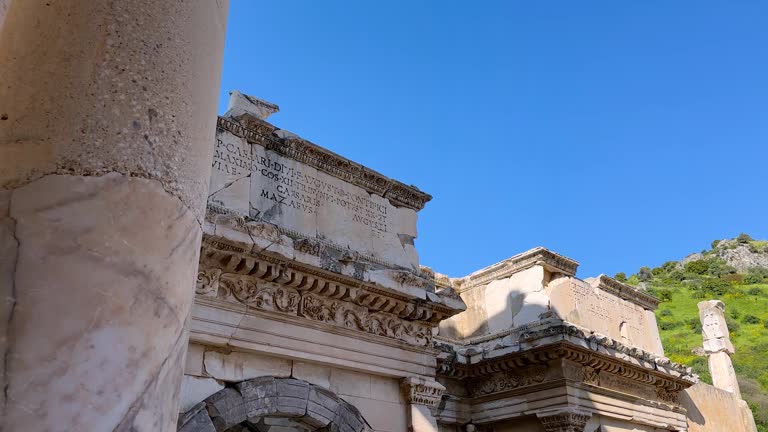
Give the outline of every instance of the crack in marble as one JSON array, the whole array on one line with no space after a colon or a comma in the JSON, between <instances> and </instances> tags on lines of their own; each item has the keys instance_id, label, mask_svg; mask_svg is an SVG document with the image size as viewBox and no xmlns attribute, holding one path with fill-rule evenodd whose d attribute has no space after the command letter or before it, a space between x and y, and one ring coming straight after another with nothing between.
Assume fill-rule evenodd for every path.
<instances>
[{"instance_id":1,"label":"crack in marble","mask_svg":"<svg viewBox=\"0 0 768 432\"><path fill-rule=\"evenodd\" d=\"M126 412L121 418L121 420L113 430L113 432L135 432L136 430L131 423L136 417L142 406L144 397L152 386L157 382L171 358L175 357L179 349L179 342L185 340L185 330L183 327L176 340L173 344L173 349L169 355L165 358L158 368L156 372L137 396L135 400L130 404Z\"/></svg>"},{"instance_id":2,"label":"crack in marble","mask_svg":"<svg viewBox=\"0 0 768 432\"><path fill-rule=\"evenodd\" d=\"M16 232L18 224L11 211L13 194L16 190L11 190L8 199L8 213L6 217L11 221L13 225L10 231L16 244L16 252L13 267L11 273L11 285L10 296L7 300L11 305L5 327L5 336L6 346L3 355L3 367L2 374L4 382L3 391L3 406L0 412L0 418L6 418L5 414L6 412L9 400L9 393L10 383L8 371L9 367L9 361L11 357L10 327L13 320L17 305L16 294L16 272L20 256L19 251L21 244Z\"/></svg>"}]
</instances>

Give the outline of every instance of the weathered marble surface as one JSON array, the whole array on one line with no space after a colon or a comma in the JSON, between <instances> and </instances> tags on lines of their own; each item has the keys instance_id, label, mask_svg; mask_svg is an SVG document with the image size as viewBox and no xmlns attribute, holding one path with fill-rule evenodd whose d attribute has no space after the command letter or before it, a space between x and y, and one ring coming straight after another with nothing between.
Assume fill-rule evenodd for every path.
<instances>
[{"instance_id":1,"label":"weathered marble surface","mask_svg":"<svg viewBox=\"0 0 768 432\"><path fill-rule=\"evenodd\" d=\"M758 432L751 411L745 402L731 393L704 383L698 383L685 391L681 400L683 407L687 410L688 424L688 432Z\"/></svg>"},{"instance_id":2,"label":"weathered marble surface","mask_svg":"<svg viewBox=\"0 0 768 432\"><path fill-rule=\"evenodd\" d=\"M716 353L722 351L731 354L736 352L730 338L725 318L725 306L723 302L719 300L710 300L698 303L699 315L702 326L703 346L706 353Z\"/></svg>"},{"instance_id":3,"label":"weathered marble surface","mask_svg":"<svg viewBox=\"0 0 768 432\"><path fill-rule=\"evenodd\" d=\"M414 243L416 235L416 210L393 205L389 200L310 165L288 157L259 144L252 144L228 131L218 130L212 167L210 203L256 220L272 223L298 236L317 240L334 245L340 249L371 257L387 266L396 266L414 270L420 269ZM251 108L257 118L265 116L257 106L241 101L248 96L233 92L233 113L247 112Z\"/></svg>"},{"instance_id":4,"label":"weathered marble surface","mask_svg":"<svg viewBox=\"0 0 768 432\"><path fill-rule=\"evenodd\" d=\"M532 261L518 268L510 266L504 267L505 261L458 280L457 287L468 309L464 312L440 323L440 335L452 339L465 340L498 334L552 317L558 318L620 341L626 345L637 347L658 355L664 355L653 309L654 303L632 298L647 296L626 285L618 288L629 290L623 296L605 283L619 283L603 276L589 280L581 280L568 274L569 268L558 269L554 266L561 264L556 260L552 265L538 256L545 252L545 256L560 257L542 248L535 248L512 257L522 262ZM479 279L480 283L472 284L472 278Z\"/></svg>"},{"instance_id":5,"label":"weathered marble surface","mask_svg":"<svg viewBox=\"0 0 768 432\"><path fill-rule=\"evenodd\" d=\"M195 278L200 242L200 227L193 213L177 199L168 195L159 182L116 174L99 177L84 177L48 175L12 192L9 213L16 222L15 237L20 245L15 270L15 305L8 329L7 374L7 399L3 430L114 430L160 431L174 429L182 365L187 343L187 325L193 294L190 283ZM143 206L136 205L136 197L141 196Z\"/></svg>"}]
</instances>

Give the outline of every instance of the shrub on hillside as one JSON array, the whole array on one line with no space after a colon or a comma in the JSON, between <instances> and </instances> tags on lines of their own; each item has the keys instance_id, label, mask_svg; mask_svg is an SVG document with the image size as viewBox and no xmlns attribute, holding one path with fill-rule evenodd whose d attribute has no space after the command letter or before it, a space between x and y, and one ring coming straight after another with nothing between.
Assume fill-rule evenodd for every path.
<instances>
[{"instance_id":1,"label":"shrub on hillside","mask_svg":"<svg viewBox=\"0 0 768 432\"><path fill-rule=\"evenodd\" d=\"M685 271L696 274L701 275L705 274L709 268L709 263L705 260L696 260L690 262L685 265Z\"/></svg>"},{"instance_id":2,"label":"shrub on hillside","mask_svg":"<svg viewBox=\"0 0 768 432\"><path fill-rule=\"evenodd\" d=\"M748 295L753 296L764 296L765 294L762 289L761 289L758 287L752 287L754 288L750 288L747 292Z\"/></svg>"},{"instance_id":3,"label":"shrub on hillside","mask_svg":"<svg viewBox=\"0 0 768 432\"><path fill-rule=\"evenodd\" d=\"M691 293L691 298L696 299L704 299L708 298L708 294L701 290L696 290Z\"/></svg>"},{"instance_id":4,"label":"shrub on hillside","mask_svg":"<svg viewBox=\"0 0 768 432\"><path fill-rule=\"evenodd\" d=\"M673 271L677 269L677 261L668 261L663 264L662 264L661 268L666 272L668 273Z\"/></svg>"},{"instance_id":5,"label":"shrub on hillside","mask_svg":"<svg viewBox=\"0 0 768 432\"><path fill-rule=\"evenodd\" d=\"M685 324L693 331L697 333L702 331L702 327L700 319L698 317L694 317L685 321Z\"/></svg>"},{"instance_id":6,"label":"shrub on hillside","mask_svg":"<svg viewBox=\"0 0 768 432\"><path fill-rule=\"evenodd\" d=\"M661 275L665 273L664 269L661 267L656 267L651 270L653 275L656 276L657 276Z\"/></svg>"},{"instance_id":7,"label":"shrub on hillside","mask_svg":"<svg viewBox=\"0 0 768 432\"><path fill-rule=\"evenodd\" d=\"M721 241L722 240L713 240L711 244L711 248L714 249L718 246Z\"/></svg>"},{"instance_id":8,"label":"shrub on hillside","mask_svg":"<svg viewBox=\"0 0 768 432\"><path fill-rule=\"evenodd\" d=\"M734 319L738 319L741 317L741 313L738 309L732 308L730 311L730 317Z\"/></svg>"},{"instance_id":9,"label":"shrub on hillside","mask_svg":"<svg viewBox=\"0 0 768 432\"><path fill-rule=\"evenodd\" d=\"M745 276L744 275L743 282L746 284L757 284L762 283L764 278L762 275L754 273L750 273Z\"/></svg>"},{"instance_id":10,"label":"shrub on hillside","mask_svg":"<svg viewBox=\"0 0 768 432\"><path fill-rule=\"evenodd\" d=\"M744 275L736 273L737 274L726 274L721 276L722 280L726 281L732 284L742 284L744 281Z\"/></svg>"},{"instance_id":11,"label":"shrub on hillside","mask_svg":"<svg viewBox=\"0 0 768 432\"><path fill-rule=\"evenodd\" d=\"M731 286L728 282L721 279L711 278L703 281L701 285L701 290L706 294L713 296L722 296L731 290Z\"/></svg>"},{"instance_id":12,"label":"shrub on hillside","mask_svg":"<svg viewBox=\"0 0 768 432\"><path fill-rule=\"evenodd\" d=\"M768 268L760 267L751 267L747 272L747 274L753 274L758 275L764 278L768 278Z\"/></svg>"},{"instance_id":13,"label":"shrub on hillside","mask_svg":"<svg viewBox=\"0 0 768 432\"><path fill-rule=\"evenodd\" d=\"M672 299L672 291L668 289L660 289L662 290L657 290L655 296L661 300L664 301L671 301ZM668 313L668 310L663 311Z\"/></svg>"},{"instance_id":14,"label":"shrub on hillside","mask_svg":"<svg viewBox=\"0 0 768 432\"><path fill-rule=\"evenodd\" d=\"M625 282L627 281L627 277L625 273L623 272L619 272L615 274L614 279L615 279L621 282Z\"/></svg>"},{"instance_id":15,"label":"shrub on hillside","mask_svg":"<svg viewBox=\"0 0 768 432\"><path fill-rule=\"evenodd\" d=\"M653 278L653 274L650 268L648 267L641 267L638 273L637 272L637 276L640 281L645 282L649 281Z\"/></svg>"},{"instance_id":16,"label":"shrub on hillside","mask_svg":"<svg viewBox=\"0 0 768 432\"><path fill-rule=\"evenodd\" d=\"M671 280L680 282L686 279L685 273L683 271L679 270L675 270L669 273L668 272L667 278Z\"/></svg>"},{"instance_id":17,"label":"shrub on hillside","mask_svg":"<svg viewBox=\"0 0 768 432\"><path fill-rule=\"evenodd\" d=\"M740 324L736 321L730 317L726 316L726 323L728 328L731 333L737 333L740 329Z\"/></svg>"},{"instance_id":18,"label":"shrub on hillside","mask_svg":"<svg viewBox=\"0 0 768 432\"><path fill-rule=\"evenodd\" d=\"M707 273L713 276L720 277L724 275L736 273L736 269L728 264L723 260L718 258L714 258L716 259L711 259L708 263L709 267Z\"/></svg>"},{"instance_id":19,"label":"shrub on hillside","mask_svg":"<svg viewBox=\"0 0 768 432\"><path fill-rule=\"evenodd\" d=\"M742 322L745 324L760 324L761 320L757 317L753 315L749 314L747 314L742 318Z\"/></svg>"},{"instance_id":20,"label":"shrub on hillside","mask_svg":"<svg viewBox=\"0 0 768 432\"><path fill-rule=\"evenodd\" d=\"M740 233L736 239L738 243L742 244L746 244L754 240L753 239L750 235L749 235L745 233Z\"/></svg>"},{"instance_id":21,"label":"shrub on hillside","mask_svg":"<svg viewBox=\"0 0 768 432\"><path fill-rule=\"evenodd\" d=\"M661 330L672 330L680 327L684 324L683 323L678 321L663 321L659 323L659 326Z\"/></svg>"},{"instance_id":22,"label":"shrub on hillside","mask_svg":"<svg viewBox=\"0 0 768 432\"><path fill-rule=\"evenodd\" d=\"M673 315L672 311L668 309L663 309L665 310L660 311L659 316L664 317L671 316Z\"/></svg>"}]
</instances>

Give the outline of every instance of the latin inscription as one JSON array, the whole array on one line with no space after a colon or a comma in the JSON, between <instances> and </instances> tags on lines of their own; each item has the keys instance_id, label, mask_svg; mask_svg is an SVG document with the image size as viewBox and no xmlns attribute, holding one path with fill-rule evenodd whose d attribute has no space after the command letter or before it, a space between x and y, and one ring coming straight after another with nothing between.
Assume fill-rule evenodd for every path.
<instances>
[{"instance_id":1,"label":"latin inscription","mask_svg":"<svg viewBox=\"0 0 768 432\"><path fill-rule=\"evenodd\" d=\"M278 205L312 215L316 214L322 206L336 206L351 214L353 222L369 228L378 235L388 232L387 219L387 205L371 200L367 195L353 193L313 174L283 163L268 155L261 147L249 145L247 150L235 143L226 143L217 138L212 166L212 168L231 176L240 177L255 176L263 179L259 190L254 191L260 198L272 201Z\"/></svg>"},{"instance_id":2,"label":"latin inscription","mask_svg":"<svg viewBox=\"0 0 768 432\"><path fill-rule=\"evenodd\" d=\"M630 341L635 338L642 339L642 326L641 319L637 314L642 314L642 310L636 310L616 296L593 288L589 285L585 284L571 283L570 296L573 303L578 310L586 311L591 315L597 318L607 326L615 325L615 330L619 330L619 326L623 321L629 328Z\"/></svg>"}]
</instances>

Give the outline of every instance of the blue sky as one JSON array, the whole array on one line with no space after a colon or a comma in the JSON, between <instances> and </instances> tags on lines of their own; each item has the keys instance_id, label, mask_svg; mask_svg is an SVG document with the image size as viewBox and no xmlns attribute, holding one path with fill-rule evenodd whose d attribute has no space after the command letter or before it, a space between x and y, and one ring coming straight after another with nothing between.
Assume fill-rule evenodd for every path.
<instances>
[{"instance_id":1,"label":"blue sky","mask_svg":"<svg viewBox=\"0 0 768 432\"><path fill-rule=\"evenodd\" d=\"M461 276L532 247L543 246L580 261L580 277L636 271L642 265L654 266L709 247L711 240L745 233L768 239L768 29L768 3L698 1L594 2L322 1L231 1L219 110L225 111L228 90L237 89L278 104L282 111L269 119L272 123L434 196L420 215L417 245L422 263L451 276Z\"/></svg>"}]
</instances>

